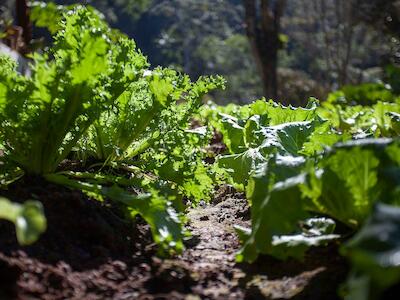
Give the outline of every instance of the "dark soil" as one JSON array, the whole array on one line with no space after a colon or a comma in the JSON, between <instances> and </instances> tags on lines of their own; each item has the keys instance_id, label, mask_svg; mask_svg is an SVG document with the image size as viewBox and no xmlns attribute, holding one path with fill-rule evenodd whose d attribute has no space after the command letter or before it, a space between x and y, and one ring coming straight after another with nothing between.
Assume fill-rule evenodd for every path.
<instances>
[{"instance_id":1,"label":"dark soil","mask_svg":"<svg viewBox=\"0 0 400 300\"><path fill-rule=\"evenodd\" d=\"M345 278L347 267L343 259L339 256L335 245L326 248L312 249L303 263L293 261L281 262L268 257L262 257L253 265L235 263L235 254L240 246L232 225L249 226L249 209L243 194L237 193L230 187L223 187L218 191L213 203L188 211L193 238L187 242L187 248L181 256L169 259L156 258L156 248L151 239L149 229L140 218L128 223L119 208L107 203L101 203L90 199L82 193L30 178L11 185L7 191L0 191L1 195L16 201L24 201L28 199L39 199L43 203L48 223L48 230L33 246L21 247L17 244L13 226L5 221L0 221L0 299L212 299L337 299L337 288Z\"/></svg>"}]
</instances>

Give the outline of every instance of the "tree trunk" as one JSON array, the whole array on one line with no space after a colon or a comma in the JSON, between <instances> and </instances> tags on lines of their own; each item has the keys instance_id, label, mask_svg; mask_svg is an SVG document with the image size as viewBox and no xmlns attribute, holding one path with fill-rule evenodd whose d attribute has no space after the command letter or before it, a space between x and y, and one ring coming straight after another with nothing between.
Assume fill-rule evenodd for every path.
<instances>
[{"instance_id":1,"label":"tree trunk","mask_svg":"<svg viewBox=\"0 0 400 300\"><path fill-rule=\"evenodd\" d=\"M26 0L16 0L16 25L21 27L22 29L22 35L24 42L25 45L23 50L24 54L28 53L30 51L28 50L32 39L32 28L29 16L29 9Z\"/></svg>"},{"instance_id":2,"label":"tree trunk","mask_svg":"<svg viewBox=\"0 0 400 300\"><path fill-rule=\"evenodd\" d=\"M242 0L245 8L245 15L246 31L259 72L262 80L265 97L277 100L278 81L277 76L278 56L278 52L281 46L279 37L280 31L280 21L286 4L286 0L277 0L271 9L270 4L268 0L261 0L259 9L260 13L257 15L257 0Z\"/></svg>"}]
</instances>

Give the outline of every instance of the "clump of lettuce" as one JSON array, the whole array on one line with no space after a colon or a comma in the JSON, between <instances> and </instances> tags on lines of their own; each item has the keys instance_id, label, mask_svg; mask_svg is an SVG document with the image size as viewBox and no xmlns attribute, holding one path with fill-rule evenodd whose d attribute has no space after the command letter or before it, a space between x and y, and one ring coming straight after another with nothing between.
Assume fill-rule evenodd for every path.
<instances>
[{"instance_id":1,"label":"clump of lettuce","mask_svg":"<svg viewBox=\"0 0 400 300\"><path fill-rule=\"evenodd\" d=\"M40 175L54 172L62 160L66 158L82 136L104 111L107 111L135 78L139 76L141 71L147 64L145 58L135 50L134 42L123 38L117 43L111 43L109 36L110 31L107 25L95 14L83 8L79 8L67 13L61 29L55 37L55 43L51 50L45 54L33 54L32 72L31 76L24 76L17 73L15 64L7 57L1 56L0 79L0 121L2 129L0 135L7 159L25 171L26 173Z\"/></svg>"},{"instance_id":2,"label":"clump of lettuce","mask_svg":"<svg viewBox=\"0 0 400 300\"><path fill-rule=\"evenodd\" d=\"M247 194L252 205L252 230L243 230L239 228L244 246L239 256L240 260L254 261L260 253L270 254L283 259L289 257L302 258L306 250L311 246L316 246L332 239L338 239L337 235L328 234L312 235L305 234L302 225L307 219L323 216L347 226L349 232L359 229L372 212L372 208L376 203L383 202L398 205L399 194L400 190L397 175L400 170L400 166L393 156L393 152L399 153L400 148L399 143L392 140L364 140L337 145L315 162L309 162L302 166L298 164L296 173L296 165L284 158L271 157L269 161L252 176L247 188Z\"/></svg>"},{"instance_id":3,"label":"clump of lettuce","mask_svg":"<svg viewBox=\"0 0 400 300\"><path fill-rule=\"evenodd\" d=\"M0 142L2 153L2 168L7 171L1 180L2 185L15 179L9 178L12 174L42 176L49 181L83 191L102 202L106 198L117 203L131 217L139 215L150 225L154 240L159 244L161 252L181 252L186 232L183 228L182 195L185 194L198 200L208 197L213 185L209 171L201 164L202 152L200 146L206 139L201 132L191 131L189 125L191 117L201 106L202 96L210 90L223 86L223 80L219 77L201 78L194 83L184 75L169 69L151 69L146 57L137 49L134 41L110 29L96 10L77 5L71 7L45 6L60 20L59 25L44 19L42 14L34 16L35 21L55 32L53 47L41 54L32 54L31 74L27 77L18 73L14 62L6 56L0 56ZM57 172L61 162L68 158L81 159L83 167L96 172ZM100 161L102 169L94 169L84 164L92 159ZM38 13L39 6L35 4L34 12Z\"/></svg>"},{"instance_id":4,"label":"clump of lettuce","mask_svg":"<svg viewBox=\"0 0 400 300\"><path fill-rule=\"evenodd\" d=\"M398 176L400 167L398 158L399 144L397 138L397 112L400 108L398 104L379 102L371 107L344 107L325 102L321 107L315 99L311 99L306 108L286 107L271 101L258 101L246 106L229 105L225 107L211 106L205 107L201 112L202 117L221 133L229 152L218 157L216 163L220 172L224 175L227 181L246 191L251 208L251 228L237 228L243 247L238 256L238 261L253 261L261 254L269 254L281 259L292 257L301 259L309 247L323 245L342 237L335 232L335 224L340 223L351 233L357 231L369 216L375 204L382 202L398 206L399 188Z\"/></svg>"},{"instance_id":5,"label":"clump of lettuce","mask_svg":"<svg viewBox=\"0 0 400 300\"><path fill-rule=\"evenodd\" d=\"M141 78L131 83L129 87L116 101L112 109L103 113L81 140L80 155L88 158L92 157L106 165L119 164L128 164L152 173L162 179L178 184L184 194L197 201L208 199L213 186L210 171L202 162L204 155L202 148L206 146L210 137L206 128L190 129L190 122L193 115L202 104L202 96L210 90L224 86L222 78L204 77L195 82L191 82L188 76L182 75L172 70L157 68L153 70L146 70Z\"/></svg>"}]
</instances>

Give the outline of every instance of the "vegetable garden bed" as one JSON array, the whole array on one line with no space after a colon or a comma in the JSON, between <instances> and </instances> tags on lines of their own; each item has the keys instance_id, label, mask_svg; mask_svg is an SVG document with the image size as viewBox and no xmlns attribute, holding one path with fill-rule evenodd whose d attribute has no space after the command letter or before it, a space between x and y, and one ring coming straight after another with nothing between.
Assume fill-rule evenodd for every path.
<instances>
[{"instance_id":1,"label":"vegetable garden bed","mask_svg":"<svg viewBox=\"0 0 400 300\"><path fill-rule=\"evenodd\" d=\"M225 107L203 103L205 94L225 86L222 77L202 77L193 83L188 76L170 69L152 68L131 39L110 29L95 9L78 6L50 7L59 18L53 48L33 55L30 76L19 74L12 58L0 55L0 219L0 276L1 298L40 299L269 299L377 299L394 294L400 283L400 139L400 98L385 89L385 101L373 99L365 106L350 102L345 93L334 93L323 104L311 97L306 107L289 107L263 99L241 106L232 104ZM36 15L38 25L46 26L46 22Z\"/></svg>"},{"instance_id":2,"label":"vegetable garden bed","mask_svg":"<svg viewBox=\"0 0 400 300\"><path fill-rule=\"evenodd\" d=\"M248 225L249 221L248 207L242 193L236 193L231 189L222 187L214 200L209 205L188 210L189 227L194 237L186 243L187 250L180 256L163 260L157 257L148 226L140 219L127 223L112 206L105 209L96 201L87 199L84 194L38 180L32 179L12 187L2 195L13 199L29 199L33 193L42 201L48 222L48 230L34 245L26 247L19 246L10 224L2 222L0 240L2 247L0 257L1 299L10 299L171 299L194 299L220 299L235 298L239 299L282 298L309 299L337 299L336 291L347 271L347 263L338 253L336 245L311 251L303 263L295 261L283 262L265 256L255 265L235 263L235 255L240 246L233 227L237 224ZM327 288L321 289L321 284Z\"/></svg>"}]
</instances>

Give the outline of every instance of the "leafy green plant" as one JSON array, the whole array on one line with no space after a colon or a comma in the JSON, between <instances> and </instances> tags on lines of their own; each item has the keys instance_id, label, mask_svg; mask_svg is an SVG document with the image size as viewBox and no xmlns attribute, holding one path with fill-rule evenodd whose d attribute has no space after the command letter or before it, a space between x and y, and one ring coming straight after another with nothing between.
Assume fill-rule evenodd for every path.
<instances>
[{"instance_id":1,"label":"leafy green plant","mask_svg":"<svg viewBox=\"0 0 400 300\"><path fill-rule=\"evenodd\" d=\"M97 120L102 112L107 110L114 100L121 95L132 80L140 74L136 73L146 64L145 58L135 51L135 43L125 39L113 45L108 38L109 28L94 13L82 8L77 8L73 13L68 15L55 39L55 44L49 54L33 55L32 73L31 77L22 76L16 72L14 63L5 57L1 57L0 78L0 121L2 128L0 133L7 158L26 172L32 174L44 174L54 172L61 161L67 157L71 150L93 122ZM49 55L55 58L50 60Z\"/></svg>"},{"instance_id":2,"label":"leafy green plant","mask_svg":"<svg viewBox=\"0 0 400 300\"><path fill-rule=\"evenodd\" d=\"M210 90L223 86L223 81L220 77L200 78L196 83L192 83L188 77L179 74L173 70L158 68L152 71L148 70L142 70L142 76L131 82L128 88L116 99L113 109L104 112L99 119L92 127L87 136L83 137L82 149L83 155L93 156L97 159L108 162L132 158L144 152L171 131L175 132L185 130L191 117L201 104L202 96ZM181 143L177 139L176 144Z\"/></svg>"},{"instance_id":3,"label":"leafy green plant","mask_svg":"<svg viewBox=\"0 0 400 300\"><path fill-rule=\"evenodd\" d=\"M32 1L29 3L30 9L30 20L38 27L43 27L48 29L51 34L56 34L62 27L63 15L69 11L77 7L79 5L70 5L68 6L58 5L52 2L47 3L40 1ZM92 9L91 6L87 8Z\"/></svg>"},{"instance_id":4,"label":"leafy green plant","mask_svg":"<svg viewBox=\"0 0 400 300\"><path fill-rule=\"evenodd\" d=\"M285 162L282 158L280 162L273 158L257 173L250 180L247 190L247 194L252 204L252 231L243 231L241 235L244 243L244 247L238 259L254 260L258 253L271 254L280 258L291 256L301 258L306 249L305 245L317 245L316 240L298 240L297 235L292 235L299 230L299 223L308 218L318 216L327 216L347 226L349 231L359 228L371 213L373 205L379 201L383 201L393 204L398 204L399 189L396 179L400 167L391 157L391 151L399 152L399 145L390 141L379 140L352 142L337 146L330 152L323 156L315 166L311 162L307 165L297 167L298 175L292 176L297 171L292 162ZM284 236L287 242L291 236L301 247L286 242L287 249L276 248L276 240ZM329 237L323 236L318 238L318 242L325 242Z\"/></svg>"},{"instance_id":5,"label":"leafy green plant","mask_svg":"<svg viewBox=\"0 0 400 300\"><path fill-rule=\"evenodd\" d=\"M225 107L208 106L200 114L222 133L230 154L218 156L217 163L219 168L229 182L246 191L247 197L251 206L252 224L251 229L238 227L238 233L243 243L243 247L238 256L239 261L254 261L260 253L269 254L281 259L292 257L301 259L308 247L321 245L342 238L333 231L334 226L328 226L338 222L344 226L349 234L359 229L370 214L375 203L382 202L398 205L399 187L397 176L400 166L398 162L399 145L397 140L387 139L369 139L365 137L384 136L396 137L397 111L400 107L397 103L378 102L371 107L343 107L327 103L321 106L313 99L306 108L285 107L271 102L259 101L246 106L229 105ZM330 229L326 231L309 231L311 225L306 225L311 218L330 217L318 224L324 224ZM350 123L350 117L356 121Z\"/></svg>"},{"instance_id":6,"label":"leafy green plant","mask_svg":"<svg viewBox=\"0 0 400 300\"><path fill-rule=\"evenodd\" d=\"M328 102L344 105L373 105L379 101L386 102L399 102L399 95L394 94L391 87L382 83L366 83L359 85L355 86L351 85L345 86L340 90L332 93L328 96Z\"/></svg>"},{"instance_id":7,"label":"leafy green plant","mask_svg":"<svg viewBox=\"0 0 400 300\"><path fill-rule=\"evenodd\" d=\"M161 252L180 252L183 248L183 239L186 234L182 224L182 192L197 199L207 197L213 185L206 169L199 164L202 155L197 134L189 131L189 123L192 115L201 105L202 96L211 89L224 86L222 78L200 78L195 84L186 76L169 69L157 68L151 71L146 59L136 47L135 43L122 35L115 35L94 9L79 6L63 7L47 5L56 17L63 12L60 24L54 27L39 15L33 18L43 26L51 26L50 30L57 31L53 48L43 54L32 54L31 76L24 76L17 73L15 63L9 58L2 56L0 70L0 144L4 155L1 159L8 173L1 179L3 185L16 179L8 178L14 174L21 176L20 169L27 175L39 175L51 182L82 190L90 196L100 200L107 198L117 203L132 217L139 214L149 223L154 239L160 246ZM75 174L55 172L64 159L76 157L80 158L94 158L100 161L109 172ZM170 164L175 165L174 172L164 172ZM162 160L158 154L162 152L166 155ZM182 176L176 176L182 170Z\"/></svg>"},{"instance_id":8,"label":"leafy green plant","mask_svg":"<svg viewBox=\"0 0 400 300\"><path fill-rule=\"evenodd\" d=\"M400 107L399 103L390 103L378 101L377 103L370 106L363 106L359 105L353 106L346 106L342 107L341 105L324 102L318 113L321 117L329 121L336 131L349 134L354 138L379 137L393 137L398 136L396 124L393 113L399 113Z\"/></svg>"},{"instance_id":9,"label":"leafy green plant","mask_svg":"<svg viewBox=\"0 0 400 300\"><path fill-rule=\"evenodd\" d=\"M203 156L201 149L207 142L206 135L189 130L189 120L202 104L202 96L210 90L223 86L224 82L221 77L204 77L193 83L189 78L172 70L158 68L152 71L146 69L143 76L131 83L129 87L121 96L117 98L112 109L104 112L83 137L80 143L79 155L83 158L94 158L102 162L106 165L125 162L152 173L162 179L167 180L179 185L183 193L197 201L204 200L210 197L210 193L213 188L212 180L209 175L210 171L200 162Z\"/></svg>"},{"instance_id":10,"label":"leafy green plant","mask_svg":"<svg viewBox=\"0 0 400 300\"><path fill-rule=\"evenodd\" d=\"M312 156L323 149L323 146L329 146L348 137L339 135L332 131L329 123L319 117L317 102L312 98L308 106L304 108L285 107L272 101L266 102L261 100L249 105L232 110L232 115L226 114L223 108L208 108L209 112L203 113L215 128L223 134L223 139L231 154L219 156L217 160L219 167L224 170L229 180L239 188L244 189L253 171L268 160L269 155L275 153L281 156L291 156L295 161L302 160L302 155L306 154ZM230 110L234 106L229 106L225 108Z\"/></svg>"}]
</instances>

